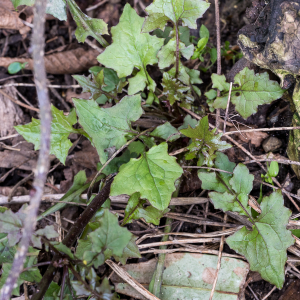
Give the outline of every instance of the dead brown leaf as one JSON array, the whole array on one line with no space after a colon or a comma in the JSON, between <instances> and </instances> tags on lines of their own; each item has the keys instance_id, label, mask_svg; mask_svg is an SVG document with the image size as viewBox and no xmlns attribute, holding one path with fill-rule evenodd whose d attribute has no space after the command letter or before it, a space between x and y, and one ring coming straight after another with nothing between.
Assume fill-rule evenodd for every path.
<instances>
[{"instance_id":1,"label":"dead brown leaf","mask_svg":"<svg viewBox=\"0 0 300 300\"><path fill-rule=\"evenodd\" d=\"M234 135L239 138L242 142L246 142L247 143L250 141L255 147L259 147L261 145L262 141L268 137L268 134L265 132L261 131L257 131L253 132L248 132L238 133ZM251 128L244 126L242 126L238 129L241 130L247 130ZM230 131L236 131L237 129L231 126ZM251 127L254 129L257 127L253 126Z\"/></svg>"},{"instance_id":2,"label":"dead brown leaf","mask_svg":"<svg viewBox=\"0 0 300 300\"><path fill-rule=\"evenodd\" d=\"M13 127L20 124L24 121L24 117L23 112L18 105L14 103L6 97L4 95L0 94L0 121L1 119L0 126L0 137L4 137L5 136L10 135L16 132L15 128ZM12 87L8 87L4 89L4 92L13 98L17 99L17 95L16 90ZM14 81L10 81L6 83L11 83Z\"/></svg>"},{"instance_id":3,"label":"dead brown leaf","mask_svg":"<svg viewBox=\"0 0 300 300\"><path fill-rule=\"evenodd\" d=\"M26 26L19 17L20 16L20 12L15 11L15 10L11 1L9 0L1 0L0 7L0 17L1 15L0 22L0 28L5 29L19 30L21 34L23 34L29 31L30 31L30 27ZM26 11L25 10L26 21L30 23L32 22L32 15L27 15Z\"/></svg>"},{"instance_id":4,"label":"dead brown leaf","mask_svg":"<svg viewBox=\"0 0 300 300\"><path fill-rule=\"evenodd\" d=\"M56 53L45 56L45 65L47 73L54 74L74 74L85 71L89 68L98 64L96 57L98 56L99 52L95 50L89 50L87 51L82 48L77 48L77 49ZM18 62L22 63L26 62L28 63L25 69L33 70L33 60L25 58L18 58L2 57L0 60L0 66L7 68L10 64L14 62Z\"/></svg>"}]
</instances>

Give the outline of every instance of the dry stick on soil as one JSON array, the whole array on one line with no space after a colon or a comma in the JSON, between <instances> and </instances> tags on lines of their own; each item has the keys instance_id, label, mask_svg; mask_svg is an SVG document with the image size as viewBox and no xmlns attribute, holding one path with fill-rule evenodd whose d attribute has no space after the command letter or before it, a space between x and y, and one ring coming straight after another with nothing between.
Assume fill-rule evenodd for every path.
<instances>
[{"instance_id":1,"label":"dry stick on soil","mask_svg":"<svg viewBox=\"0 0 300 300\"><path fill-rule=\"evenodd\" d=\"M224 244L224 236L222 236L221 239L219 251L218 258L217 269L213 284L213 285L210 296L209 300L212 300L216 286L218 278L218 274L221 267L221 261L222 255ZM224 217L224 221L226 224L227 219L227 215L225 215ZM223 230L225 229L223 226Z\"/></svg>"},{"instance_id":2,"label":"dry stick on soil","mask_svg":"<svg viewBox=\"0 0 300 300\"><path fill-rule=\"evenodd\" d=\"M15 99L6 93L2 90L0 88L0 93L13 102L18 105L26 108L30 110L32 110L37 112L41 111L39 109L35 108L23 103L16 99Z\"/></svg>"},{"instance_id":3,"label":"dry stick on soil","mask_svg":"<svg viewBox=\"0 0 300 300\"><path fill-rule=\"evenodd\" d=\"M290 165L290 164L295 165L296 165L300 166L300 162L290 160L278 159L273 159L267 158L265 159L259 159L247 161L242 162L245 164L247 164L261 162L266 162L264 161L268 162L275 161L279 163Z\"/></svg>"},{"instance_id":4,"label":"dry stick on soil","mask_svg":"<svg viewBox=\"0 0 300 300\"><path fill-rule=\"evenodd\" d=\"M99 7L107 2L108 2L108 0L104 0L98 3L93 6L87 8L86 10L87 12L95 9Z\"/></svg>"},{"instance_id":5,"label":"dry stick on soil","mask_svg":"<svg viewBox=\"0 0 300 300\"><path fill-rule=\"evenodd\" d=\"M256 159L252 154L236 141L232 138L228 136L225 135L225 136L228 140L234 144L239 148L251 158L266 172L267 172L267 169L258 161ZM282 191L286 195L296 208L299 212L300 210L300 208L292 198L289 192L286 191L281 185L276 178L272 178L272 179L278 186ZM199 120L201 119L201 117L189 110L185 108L182 108L183 110L187 112L194 117ZM214 128L216 127L210 124L208 125L212 128ZM219 131L221 130L217 129L218 132L221 132Z\"/></svg>"},{"instance_id":6,"label":"dry stick on soil","mask_svg":"<svg viewBox=\"0 0 300 300\"><path fill-rule=\"evenodd\" d=\"M128 274L127 272L112 261L110 260L106 260L106 264L110 266L116 274L120 277L130 285L137 291L141 294L147 299L152 300L161 300L155 296L146 289L139 283Z\"/></svg>"},{"instance_id":7,"label":"dry stick on soil","mask_svg":"<svg viewBox=\"0 0 300 300\"><path fill-rule=\"evenodd\" d=\"M11 87L12 86L17 87L15 86L30 87L35 87L36 85L37 84L25 83L9 83L11 84L7 84L0 86L0 89L7 87ZM50 84L46 86L49 88L67 89L72 88L81 88L81 86L79 85L54 85ZM12 78L10 77L5 80Z\"/></svg>"},{"instance_id":8,"label":"dry stick on soil","mask_svg":"<svg viewBox=\"0 0 300 300\"><path fill-rule=\"evenodd\" d=\"M264 297L263 296L262 300L266 300L273 292L277 287L275 285L270 292Z\"/></svg>"},{"instance_id":9,"label":"dry stick on soil","mask_svg":"<svg viewBox=\"0 0 300 300\"><path fill-rule=\"evenodd\" d=\"M174 197L176 198L171 198L170 206L171 205L182 205L203 204L209 202L209 198L201 197ZM6 196L0 196L0 205L14 204L19 203L25 203L30 201L30 196L28 195L24 195L20 196L14 196L9 203L7 201L8 197ZM53 202L64 203L83 206L87 206L86 204L80 203L68 202L62 201L58 201L66 194L46 194L42 196L42 201L47 202ZM110 197L110 199L112 203L122 203L127 204L128 202L129 197L125 195L121 195L117 196L114 196ZM82 194L81 197L83 199L88 199L87 194Z\"/></svg>"},{"instance_id":10,"label":"dry stick on soil","mask_svg":"<svg viewBox=\"0 0 300 300\"><path fill-rule=\"evenodd\" d=\"M0 140L0 141L12 138L19 136L18 132L17 134L10 135L5 137L1 137Z\"/></svg>"},{"instance_id":11,"label":"dry stick on soil","mask_svg":"<svg viewBox=\"0 0 300 300\"><path fill-rule=\"evenodd\" d=\"M73 245L79 235L89 222L96 212L102 205L108 197L110 192L110 187L114 177L111 177L106 184L96 196L84 211L79 217L69 231L67 235L64 239L62 243L69 248ZM44 295L46 292L56 273L57 269L51 264L48 268L39 284L39 292L33 295L32 300L39 300L43 299ZM52 260L52 262L57 261L60 257L59 255L55 255Z\"/></svg>"},{"instance_id":12,"label":"dry stick on soil","mask_svg":"<svg viewBox=\"0 0 300 300\"><path fill-rule=\"evenodd\" d=\"M215 0L215 21L216 29L217 47L217 74L220 75L221 75L221 43L220 28L220 24L219 5L219 0ZM217 109L216 112L216 127L218 130L220 123L220 109ZM220 92L218 89L217 94L218 98L220 96Z\"/></svg>"},{"instance_id":13,"label":"dry stick on soil","mask_svg":"<svg viewBox=\"0 0 300 300\"><path fill-rule=\"evenodd\" d=\"M34 23L34 31L32 37L32 43L34 67L34 73L40 109L41 129L41 145L38 162L35 174L35 178L31 192L32 197L30 204L27 209L27 215L24 223L23 234L8 277L3 287L0 292L0 300L5 300L9 299L21 272L23 268L24 263L31 238L35 228L37 215L49 166L50 137L51 123L51 116L50 103L46 83L46 74L44 62L44 28L46 5L47 0L37 0L35 4Z\"/></svg>"},{"instance_id":14,"label":"dry stick on soil","mask_svg":"<svg viewBox=\"0 0 300 300\"><path fill-rule=\"evenodd\" d=\"M300 126L296 127L285 127L267 128L260 128L250 129L234 131L230 131L223 134L225 136L234 134L250 132L254 132L269 131L275 131L292 130L296 130L300 129Z\"/></svg>"},{"instance_id":15,"label":"dry stick on soil","mask_svg":"<svg viewBox=\"0 0 300 300\"><path fill-rule=\"evenodd\" d=\"M230 87L228 96L228 100L226 110L224 122L224 126L223 133L227 132L226 131L226 127L228 115L229 108L231 95L232 87L232 82L230 82Z\"/></svg>"}]
</instances>

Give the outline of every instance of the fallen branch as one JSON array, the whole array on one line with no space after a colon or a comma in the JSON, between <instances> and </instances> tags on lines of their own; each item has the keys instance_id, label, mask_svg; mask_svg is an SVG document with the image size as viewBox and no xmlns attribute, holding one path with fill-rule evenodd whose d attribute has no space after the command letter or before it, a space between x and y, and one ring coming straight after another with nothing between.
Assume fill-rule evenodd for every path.
<instances>
[{"instance_id":1,"label":"fallen branch","mask_svg":"<svg viewBox=\"0 0 300 300\"><path fill-rule=\"evenodd\" d=\"M46 0L37 0L35 5L34 22L34 29L32 41L33 55L33 66L37 92L40 109L41 129L41 146L35 175L35 179L33 184L33 188L30 193L32 197L29 205L27 209L27 216L24 222L23 234L20 242L18 246L18 250L15 256L10 273L3 287L0 292L0 300L5 300L10 299L13 290L22 271L30 241L36 225L36 220L45 182L49 167L50 136L51 124L51 114L49 97L46 82L46 74L44 60L44 28L46 5Z\"/></svg>"}]
</instances>

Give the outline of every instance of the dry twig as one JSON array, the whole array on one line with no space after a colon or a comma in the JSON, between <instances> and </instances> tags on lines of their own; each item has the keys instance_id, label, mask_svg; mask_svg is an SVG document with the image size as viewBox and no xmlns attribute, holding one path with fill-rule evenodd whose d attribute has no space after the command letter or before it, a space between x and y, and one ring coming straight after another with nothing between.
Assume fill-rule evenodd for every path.
<instances>
[{"instance_id":1,"label":"dry twig","mask_svg":"<svg viewBox=\"0 0 300 300\"><path fill-rule=\"evenodd\" d=\"M34 31L32 40L34 72L35 80L37 87L37 92L41 114L41 145L38 162L36 170L35 178L31 192L31 200L27 210L27 215L25 221L24 221L23 234L8 277L0 292L0 300L5 300L10 299L12 292L22 270L31 238L35 228L37 215L49 166L50 137L51 121L51 116L50 103L46 83L46 74L44 62L44 28L46 5L46 0L37 0L35 4L34 23Z\"/></svg>"}]
</instances>

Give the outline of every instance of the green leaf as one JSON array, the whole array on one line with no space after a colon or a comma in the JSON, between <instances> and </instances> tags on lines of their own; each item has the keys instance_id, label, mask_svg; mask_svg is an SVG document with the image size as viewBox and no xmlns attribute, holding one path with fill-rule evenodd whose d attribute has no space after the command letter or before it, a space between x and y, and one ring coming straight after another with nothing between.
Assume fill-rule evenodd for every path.
<instances>
[{"instance_id":1,"label":"green leaf","mask_svg":"<svg viewBox=\"0 0 300 300\"><path fill-rule=\"evenodd\" d=\"M236 165L235 163L229 161L228 156L220 152L216 152L215 167L221 170L227 171L232 173ZM223 172L219 172L219 176L224 183L228 186L230 185L229 181L232 177L232 174L227 173ZM249 171L246 173L249 174Z\"/></svg>"},{"instance_id":2,"label":"green leaf","mask_svg":"<svg viewBox=\"0 0 300 300\"><path fill-rule=\"evenodd\" d=\"M253 70L250 70L246 67L236 75L234 79L234 83L237 87L233 86L231 96L231 101L235 106L236 111L245 119L257 112L258 105L268 104L282 96L284 92L276 81L269 80L269 76L267 72L260 74L255 74ZM213 74L212 79L214 83L213 87L217 89L219 85L223 87L221 97L219 97L215 100L214 105L215 108L221 108L225 109L227 105L228 92L229 88L229 84L224 82L226 81L222 76L222 78L218 75Z\"/></svg>"},{"instance_id":3,"label":"green leaf","mask_svg":"<svg viewBox=\"0 0 300 300\"><path fill-rule=\"evenodd\" d=\"M52 117L51 130L51 146L50 153L54 155L64 164L69 150L72 145L71 141L68 138L71 133L79 133L79 130L73 128L73 126L77 121L75 109L71 111L67 117L62 112L52 105L51 106ZM40 147L40 120L32 118L32 122L28 124L24 125L15 126L15 128L19 134L20 134L29 142L33 143L37 151Z\"/></svg>"},{"instance_id":4,"label":"green leaf","mask_svg":"<svg viewBox=\"0 0 300 300\"><path fill-rule=\"evenodd\" d=\"M98 294L102 295L101 299L110 300L115 300L119 299L119 298L116 293L113 293L113 287L109 285L109 281L105 276L103 279L100 286L99 280L101 279L96 275L96 274L93 268L91 268L87 277L89 280L89 284L91 289L97 291ZM78 296L89 296L88 300L95 300L100 298L91 297L91 293L90 291L86 289L85 285L79 281L71 281L72 286ZM93 274L92 276L89 274Z\"/></svg>"},{"instance_id":5,"label":"green leaf","mask_svg":"<svg viewBox=\"0 0 300 300\"><path fill-rule=\"evenodd\" d=\"M282 288L285 278L284 268L287 258L286 249L294 243L294 240L291 235L291 232L285 229L291 215L291 211L285 207L283 198L280 192L274 192L268 197L264 197L260 206L262 211L260 215L256 219L251 231L244 227L226 240L227 244L234 250L240 254L245 256L249 262L251 270L259 272L264 279L275 285L280 289Z\"/></svg>"},{"instance_id":6,"label":"green leaf","mask_svg":"<svg viewBox=\"0 0 300 300\"><path fill-rule=\"evenodd\" d=\"M210 90L204 94L208 99L212 100L216 98L217 96L217 91L213 89Z\"/></svg>"},{"instance_id":7,"label":"green leaf","mask_svg":"<svg viewBox=\"0 0 300 300\"><path fill-rule=\"evenodd\" d=\"M116 98L117 94L122 92L122 88L128 83L119 79L116 72L111 69L100 67L94 67L93 71L89 70L93 73L88 76L80 75L73 75L73 76L83 88L83 92L91 93L90 99L94 99L100 104L104 104L107 100L111 101L112 99Z\"/></svg>"},{"instance_id":8,"label":"green leaf","mask_svg":"<svg viewBox=\"0 0 300 300\"><path fill-rule=\"evenodd\" d=\"M157 54L158 60L159 60L158 64L160 69L163 69L169 67L170 65L175 63L176 59L176 53L177 49L176 42L176 38L174 37L165 45L162 48ZM179 43L179 50L182 55L183 55L188 61L193 54L194 50L194 45L191 44L190 46L186 47L184 43L180 42Z\"/></svg>"},{"instance_id":9,"label":"green leaf","mask_svg":"<svg viewBox=\"0 0 300 300\"><path fill-rule=\"evenodd\" d=\"M33 248L29 246L28 253L30 256L26 257L26 259L23 267L26 268L30 268L30 269L21 273L13 290L13 295L19 296L20 285L25 281L31 282L34 283L39 283L42 278L42 277L38 268L36 267L30 267L34 264L36 264L37 260L37 256L38 252ZM3 263L2 268L2 274L0 280L0 287L1 289L4 285L11 271L12 263Z\"/></svg>"},{"instance_id":10,"label":"green leaf","mask_svg":"<svg viewBox=\"0 0 300 300\"><path fill-rule=\"evenodd\" d=\"M188 74L186 69L187 69L182 63L180 59L179 61L179 73L177 79L179 80L186 85L190 86L190 76ZM175 78L176 68L175 66L167 72L172 78Z\"/></svg>"},{"instance_id":11,"label":"green leaf","mask_svg":"<svg viewBox=\"0 0 300 300\"><path fill-rule=\"evenodd\" d=\"M96 148L99 155L100 161L103 164L108 160L108 153L103 150L115 146L117 150L126 143L126 135L134 130L131 129L131 122L138 120L142 113L141 102L141 95L135 95L133 96L126 96L116 105L110 108L100 108L96 102L92 100L73 99L79 119L79 122L92 139L93 143Z\"/></svg>"},{"instance_id":12,"label":"green leaf","mask_svg":"<svg viewBox=\"0 0 300 300\"><path fill-rule=\"evenodd\" d=\"M185 115L187 116L184 118L183 126L182 124L178 129L179 130L183 129L187 129L188 127L189 126L193 128L195 128L198 123L198 121L194 119L189 115Z\"/></svg>"},{"instance_id":13,"label":"green leaf","mask_svg":"<svg viewBox=\"0 0 300 300\"><path fill-rule=\"evenodd\" d=\"M188 69L190 68L185 67L185 69L190 78L190 83L193 84L202 84L203 82L200 78L200 71L192 69Z\"/></svg>"},{"instance_id":14,"label":"green leaf","mask_svg":"<svg viewBox=\"0 0 300 300\"><path fill-rule=\"evenodd\" d=\"M152 31L157 28L163 30L167 22L170 21L174 24L178 24L178 20L182 20L183 26L187 26L192 29L197 29L197 19L202 17L202 16L209 7L210 5L209 3L203 0L196 1L192 0L155 0L151 5L146 8L146 12L150 15L147 17L143 26L143 32L148 32Z\"/></svg>"},{"instance_id":15,"label":"green leaf","mask_svg":"<svg viewBox=\"0 0 300 300\"><path fill-rule=\"evenodd\" d=\"M145 33L141 33L142 26L144 18L139 17L133 8L128 4L126 4L118 25L112 28L111 32L112 32L113 43L101 54L98 57L99 62L107 67L115 70L120 78L128 76L132 74L134 68L139 69L139 72L129 80L128 94L131 95L143 90L147 85L149 89L154 92L156 85L146 70L147 65L152 65L158 62L157 53L163 44L163 40Z\"/></svg>"},{"instance_id":16,"label":"green leaf","mask_svg":"<svg viewBox=\"0 0 300 300\"><path fill-rule=\"evenodd\" d=\"M172 142L180 138L180 134L179 131L168 122L167 122L162 125L158 126L154 131L152 131L150 135L152 136L161 138L169 141Z\"/></svg>"},{"instance_id":17,"label":"green leaf","mask_svg":"<svg viewBox=\"0 0 300 300\"><path fill-rule=\"evenodd\" d=\"M11 247L17 244L21 238L22 236L22 231L23 223L26 217L26 210L27 204L25 204L15 213L13 213L11 209L9 209L0 214L0 232L2 233L7 233L8 245Z\"/></svg>"},{"instance_id":18,"label":"green leaf","mask_svg":"<svg viewBox=\"0 0 300 300\"><path fill-rule=\"evenodd\" d=\"M47 2L46 13L50 14L57 18L61 21L65 21L67 20L66 5L66 4L65 0L47 0Z\"/></svg>"},{"instance_id":19,"label":"green leaf","mask_svg":"<svg viewBox=\"0 0 300 300\"><path fill-rule=\"evenodd\" d=\"M21 5L33 6L35 2L35 0L11 0L12 4L13 2L14 8L16 8Z\"/></svg>"},{"instance_id":20,"label":"green leaf","mask_svg":"<svg viewBox=\"0 0 300 300\"><path fill-rule=\"evenodd\" d=\"M34 235L34 240L32 236L33 246L40 249L42 248L41 237L43 236L50 240L50 239L59 237L59 236L58 232L56 232L53 225L48 225L50 226L46 226L42 229L37 230Z\"/></svg>"},{"instance_id":21,"label":"green leaf","mask_svg":"<svg viewBox=\"0 0 300 300\"><path fill-rule=\"evenodd\" d=\"M135 193L129 198L128 203L125 210L125 216L122 225L124 226L125 224L132 223L133 220L137 220L141 218L143 218L147 223L151 223L155 225L159 225L160 220L163 216L163 215L169 211L169 209L164 209L166 210L161 211L151 206L144 207L147 201L145 200L141 200L140 197L140 193L136 192L138 193Z\"/></svg>"},{"instance_id":22,"label":"green leaf","mask_svg":"<svg viewBox=\"0 0 300 300\"><path fill-rule=\"evenodd\" d=\"M68 3L70 11L77 25L77 30L76 28L75 35L76 37L79 42L84 43L87 37L90 36L94 37L102 46L106 47L108 44L104 38L101 35L108 34L107 25L102 19L95 19L91 18L83 13L78 6L74 0L68 0Z\"/></svg>"},{"instance_id":23,"label":"green leaf","mask_svg":"<svg viewBox=\"0 0 300 300\"><path fill-rule=\"evenodd\" d=\"M207 28L203 23L200 28L199 34L200 36L200 38L209 38L210 34L209 35L209 30Z\"/></svg>"},{"instance_id":24,"label":"green leaf","mask_svg":"<svg viewBox=\"0 0 300 300\"><path fill-rule=\"evenodd\" d=\"M98 222L100 223L100 227L95 230L89 234L89 236L92 242L92 251L98 253L104 253L105 259L111 256L118 257L122 257L124 249L130 241L133 235L125 228L120 227L118 223L118 217L110 212L105 208L103 216ZM109 255L105 254L109 253Z\"/></svg>"},{"instance_id":25,"label":"green leaf","mask_svg":"<svg viewBox=\"0 0 300 300\"><path fill-rule=\"evenodd\" d=\"M12 263L14 259L14 256L16 252L17 248L16 246L10 246L7 238L2 238L0 241L0 264L7 263Z\"/></svg>"},{"instance_id":26,"label":"green leaf","mask_svg":"<svg viewBox=\"0 0 300 300\"><path fill-rule=\"evenodd\" d=\"M69 248L61 242L53 241L50 242L52 246L53 247L58 251L69 256L72 259L74 259L74 256L70 248Z\"/></svg>"},{"instance_id":27,"label":"green leaf","mask_svg":"<svg viewBox=\"0 0 300 300\"><path fill-rule=\"evenodd\" d=\"M180 101L189 103L194 101L194 99L191 93L190 87L188 86L183 85L180 81L174 78L166 72L164 72L163 75L163 79L162 83L163 89L163 95L167 95L166 96L172 106L176 101Z\"/></svg>"},{"instance_id":28,"label":"green leaf","mask_svg":"<svg viewBox=\"0 0 300 300\"><path fill-rule=\"evenodd\" d=\"M187 47L191 45L192 43L190 41L190 29L188 27L184 26L179 26L179 37L180 41L182 41L185 45Z\"/></svg>"},{"instance_id":29,"label":"green leaf","mask_svg":"<svg viewBox=\"0 0 300 300\"><path fill-rule=\"evenodd\" d=\"M167 208L171 199L172 193L175 189L174 183L176 179L180 177L183 171L181 167L176 163L176 159L168 155L167 150L167 143L161 143L160 145L152 147L150 150L138 159L131 159L129 163L122 165L119 172L112 183L110 196L116 196L122 194L126 194L131 195L137 192L140 192L141 198L148 199L151 204L156 208L160 210L163 210Z\"/></svg>"},{"instance_id":30,"label":"green leaf","mask_svg":"<svg viewBox=\"0 0 300 300\"><path fill-rule=\"evenodd\" d=\"M239 163L235 168L233 172L234 174L230 181L229 181L234 191L238 194L244 194L248 196L252 190L253 188L253 183L254 177L251 173L250 175L248 168L243 164Z\"/></svg>"},{"instance_id":31,"label":"green leaf","mask_svg":"<svg viewBox=\"0 0 300 300\"><path fill-rule=\"evenodd\" d=\"M131 153L142 154L145 150L145 146L142 142L138 141L134 141L136 142L132 142L127 148Z\"/></svg>"},{"instance_id":32,"label":"green leaf","mask_svg":"<svg viewBox=\"0 0 300 300\"><path fill-rule=\"evenodd\" d=\"M211 78L213 83L213 85L212 87L220 90L221 91L226 90L224 91L229 91L230 85L230 84L226 82L226 78L225 75L222 75L212 74Z\"/></svg>"},{"instance_id":33,"label":"green leaf","mask_svg":"<svg viewBox=\"0 0 300 300\"><path fill-rule=\"evenodd\" d=\"M207 190L213 190L222 193L228 191L227 186L223 184L217 176L215 172L209 173L211 172L198 172L198 176L202 183L201 188Z\"/></svg>"},{"instance_id":34,"label":"green leaf","mask_svg":"<svg viewBox=\"0 0 300 300\"><path fill-rule=\"evenodd\" d=\"M215 134L215 130L209 131L208 117L206 116L200 120L199 124L194 128L188 127L188 129L183 129L179 131L186 136L191 138L192 140L191 144L188 147L189 153L184 156L188 160L192 159L197 157L197 155L202 154L204 158L203 164L208 165L206 166L213 167L213 160L216 156L215 151L221 151L227 149L231 147L231 145L226 143L225 141L221 141L222 133Z\"/></svg>"},{"instance_id":35,"label":"green leaf","mask_svg":"<svg viewBox=\"0 0 300 300\"><path fill-rule=\"evenodd\" d=\"M268 169L268 173L270 176L271 177L276 177L278 175L279 171L279 166L277 161L272 161Z\"/></svg>"},{"instance_id":36,"label":"green leaf","mask_svg":"<svg viewBox=\"0 0 300 300\"><path fill-rule=\"evenodd\" d=\"M26 67L27 63L14 62L12 63L8 66L8 73L10 74L14 74L18 73L18 72Z\"/></svg>"},{"instance_id":37,"label":"green leaf","mask_svg":"<svg viewBox=\"0 0 300 300\"><path fill-rule=\"evenodd\" d=\"M128 258L141 258L141 253L140 255L139 249L136 244L137 237L133 236L132 237L131 239L124 249L122 256L116 258L116 261L120 261L123 265L125 265Z\"/></svg>"},{"instance_id":38,"label":"green leaf","mask_svg":"<svg viewBox=\"0 0 300 300\"><path fill-rule=\"evenodd\" d=\"M157 36L159 38L163 38L165 39L164 44L167 44L168 42L171 38L172 37L169 37L171 30L172 32L172 27L166 26L163 32L161 29L157 29L153 31L153 34Z\"/></svg>"},{"instance_id":39,"label":"green leaf","mask_svg":"<svg viewBox=\"0 0 300 300\"><path fill-rule=\"evenodd\" d=\"M38 221L47 216L65 207L67 204L62 202L80 202L80 195L89 187L90 183L86 183L87 181L86 175L84 170L81 170L75 175L73 184L71 187L59 201L63 203L57 203L49 208L44 212L40 215L38 216L37 221ZM96 181L98 182L100 179Z\"/></svg>"},{"instance_id":40,"label":"green leaf","mask_svg":"<svg viewBox=\"0 0 300 300\"><path fill-rule=\"evenodd\" d=\"M110 174L117 173L121 165L130 161L131 158L135 158L139 156L138 155L137 153L131 153L127 148L124 153L120 156L116 157L106 166L102 172L104 174L107 176ZM102 166L102 163L98 163L98 167L99 171Z\"/></svg>"},{"instance_id":41,"label":"green leaf","mask_svg":"<svg viewBox=\"0 0 300 300\"><path fill-rule=\"evenodd\" d=\"M43 299L46 300L55 300L55 296L52 294L57 293L60 291L60 286L56 283L52 281L50 285L45 294Z\"/></svg>"}]
</instances>

